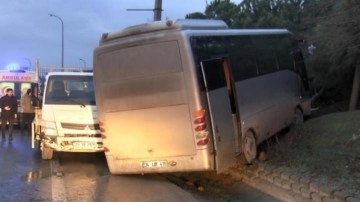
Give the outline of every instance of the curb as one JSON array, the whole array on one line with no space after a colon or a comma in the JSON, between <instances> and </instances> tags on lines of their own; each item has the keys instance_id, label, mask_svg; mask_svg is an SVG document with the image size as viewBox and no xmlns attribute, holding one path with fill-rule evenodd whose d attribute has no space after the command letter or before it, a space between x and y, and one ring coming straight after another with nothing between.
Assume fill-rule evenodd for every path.
<instances>
[{"instance_id":1,"label":"curb","mask_svg":"<svg viewBox=\"0 0 360 202\"><path fill-rule=\"evenodd\" d=\"M305 201L324 202L360 202L360 196L355 196L351 191L322 184L316 179L307 176L305 172L296 172L287 167L278 167L258 161L251 165L239 165L235 168L229 169L229 174L233 177L257 189L282 201L291 202L301 202Z\"/></svg>"}]
</instances>

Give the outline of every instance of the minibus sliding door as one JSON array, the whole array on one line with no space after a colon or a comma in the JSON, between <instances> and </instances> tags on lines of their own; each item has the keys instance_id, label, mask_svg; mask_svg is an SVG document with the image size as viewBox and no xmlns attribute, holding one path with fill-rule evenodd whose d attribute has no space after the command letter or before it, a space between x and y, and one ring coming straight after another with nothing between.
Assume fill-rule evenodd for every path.
<instances>
[{"instance_id":1,"label":"minibus sliding door","mask_svg":"<svg viewBox=\"0 0 360 202\"><path fill-rule=\"evenodd\" d=\"M215 59L213 60L205 60L201 62L201 66L205 85L210 117L211 121L214 143L214 147L216 151L215 162L217 172L220 173L225 171L231 166L235 165L235 131L233 127L232 111L231 107L229 94L228 92L223 64L223 59Z\"/></svg>"}]
</instances>

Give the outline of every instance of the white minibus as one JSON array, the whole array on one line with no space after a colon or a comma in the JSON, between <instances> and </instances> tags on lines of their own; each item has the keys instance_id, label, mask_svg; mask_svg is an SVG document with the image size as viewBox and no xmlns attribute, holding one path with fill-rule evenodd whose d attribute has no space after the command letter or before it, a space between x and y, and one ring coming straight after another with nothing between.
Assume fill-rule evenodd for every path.
<instances>
[{"instance_id":1,"label":"white minibus","mask_svg":"<svg viewBox=\"0 0 360 202\"><path fill-rule=\"evenodd\" d=\"M236 157L242 153L248 162L252 162L258 155L258 145L281 130L295 123L302 123L304 115L310 114L310 100L308 96L308 83L301 51L297 42L289 31L284 29L230 29L222 20L178 20L153 22L126 28L122 31L103 34L98 47L94 51L94 80L99 118L105 153L111 174L151 173L214 170L224 172L236 162Z\"/></svg>"}]
</instances>

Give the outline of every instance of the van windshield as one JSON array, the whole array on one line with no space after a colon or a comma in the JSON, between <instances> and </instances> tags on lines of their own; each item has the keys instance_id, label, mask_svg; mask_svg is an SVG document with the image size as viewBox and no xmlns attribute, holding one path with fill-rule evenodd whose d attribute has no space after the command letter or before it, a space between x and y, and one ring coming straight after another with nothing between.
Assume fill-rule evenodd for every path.
<instances>
[{"instance_id":1,"label":"van windshield","mask_svg":"<svg viewBox=\"0 0 360 202\"><path fill-rule=\"evenodd\" d=\"M89 75L79 76L81 75L53 75L48 77L45 95L45 104L52 104L75 105L82 105L80 106L89 105L96 105L95 98L93 80L93 76Z\"/></svg>"}]
</instances>

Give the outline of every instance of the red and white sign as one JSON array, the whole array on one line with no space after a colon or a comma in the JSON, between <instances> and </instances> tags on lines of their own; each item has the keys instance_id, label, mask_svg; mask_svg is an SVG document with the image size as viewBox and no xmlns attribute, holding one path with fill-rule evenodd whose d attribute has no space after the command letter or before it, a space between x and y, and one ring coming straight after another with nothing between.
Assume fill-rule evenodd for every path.
<instances>
[{"instance_id":1,"label":"red and white sign","mask_svg":"<svg viewBox=\"0 0 360 202\"><path fill-rule=\"evenodd\" d=\"M19 72L0 72L0 81L6 81L23 82L37 82L36 74L33 72L34 73L23 72L17 73Z\"/></svg>"}]
</instances>

